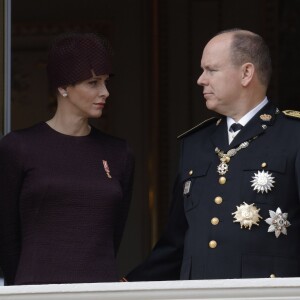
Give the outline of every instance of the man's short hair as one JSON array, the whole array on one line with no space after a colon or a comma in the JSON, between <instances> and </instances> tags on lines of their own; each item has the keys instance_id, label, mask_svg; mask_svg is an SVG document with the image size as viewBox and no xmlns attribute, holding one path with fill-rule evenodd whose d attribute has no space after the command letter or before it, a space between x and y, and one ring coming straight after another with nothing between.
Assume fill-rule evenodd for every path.
<instances>
[{"instance_id":1,"label":"man's short hair","mask_svg":"<svg viewBox=\"0 0 300 300\"><path fill-rule=\"evenodd\" d=\"M245 63L249 62L253 64L257 72L257 76L260 81L264 86L268 87L271 78L272 70L272 65L269 48L263 38L259 35L255 33L237 28L226 30L219 33L217 35L224 33L228 33L232 32L231 54L231 59L233 64L239 66Z\"/></svg>"}]
</instances>

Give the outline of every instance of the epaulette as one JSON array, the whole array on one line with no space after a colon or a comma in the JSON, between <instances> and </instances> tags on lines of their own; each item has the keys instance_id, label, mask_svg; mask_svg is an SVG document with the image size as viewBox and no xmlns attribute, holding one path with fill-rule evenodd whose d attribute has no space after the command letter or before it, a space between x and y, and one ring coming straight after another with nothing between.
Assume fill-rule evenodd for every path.
<instances>
[{"instance_id":1,"label":"epaulette","mask_svg":"<svg viewBox=\"0 0 300 300\"><path fill-rule=\"evenodd\" d=\"M207 126L215 121L219 120L218 119L217 117L214 117L210 118L204 121L192 128L181 134L176 138L179 139L186 136L187 135L194 132L199 129L204 127Z\"/></svg>"},{"instance_id":2,"label":"epaulette","mask_svg":"<svg viewBox=\"0 0 300 300\"><path fill-rule=\"evenodd\" d=\"M284 110L283 113L287 116L293 118L300 119L300 113L299 111L289 110Z\"/></svg>"}]
</instances>

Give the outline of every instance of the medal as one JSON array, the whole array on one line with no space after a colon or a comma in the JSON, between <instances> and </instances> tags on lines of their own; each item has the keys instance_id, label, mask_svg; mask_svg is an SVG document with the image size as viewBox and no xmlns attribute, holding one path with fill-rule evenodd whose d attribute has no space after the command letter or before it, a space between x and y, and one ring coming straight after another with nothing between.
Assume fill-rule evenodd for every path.
<instances>
[{"instance_id":1,"label":"medal","mask_svg":"<svg viewBox=\"0 0 300 300\"><path fill-rule=\"evenodd\" d=\"M266 173L263 169L263 171L259 171L256 173L254 173L253 180L249 182L253 183L252 184L251 187L253 187L253 191L257 191L257 193L268 193L274 185L273 184L275 183L274 178L271 172L270 174L267 170Z\"/></svg>"},{"instance_id":2,"label":"medal","mask_svg":"<svg viewBox=\"0 0 300 300\"><path fill-rule=\"evenodd\" d=\"M183 195L185 195L189 193L191 185L191 181L189 180L185 182L184 187Z\"/></svg>"},{"instance_id":3,"label":"medal","mask_svg":"<svg viewBox=\"0 0 300 300\"><path fill-rule=\"evenodd\" d=\"M258 226L259 225L258 223L262 218L259 214L260 209L257 209L254 205L254 203L250 205L246 204L248 203L243 202L244 204L239 205L241 206L237 206L236 205L237 209L234 213L231 214L234 215L235 220L232 222L238 222L240 223L240 227L243 228L243 227L251 229L252 225L254 224Z\"/></svg>"},{"instance_id":4,"label":"medal","mask_svg":"<svg viewBox=\"0 0 300 300\"><path fill-rule=\"evenodd\" d=\"M281 233L285 235L287 235L287 227L289 227L291 225L289 221L287 220L288 214L289 213L282 213L281 209L278 207L276 211L276 212L269 210L270 218L266 218L265 222L270 225L268 229L268 232L275 232L276 239L277 238L279 237Z\"/></svg>"},{"instance_id":5,"label":"medal","mask_svg":"<svg viewBox=\"0 0 300 300\"><path fill-rule=\"evenodd\" d=\"M260 114L260 119L263 121L270 121L272 118L272 116L268 114L262 114L261 116Z\"/></svg>"},{"instance_id":6,"label":"medal","mask_svg":"<svg viewBox=\"0 0 300 300\"><path fill-rule=\"evenodd\" d=\"M246 141L241 143L237 148L233 148L231 149L226 153L225 153L217 147L215 148L215 152L218 156L220 160L220 162L218 166L217 167L217 173L221 176L225 175L228 172L230 159L234 156L241 150L247 148L253 140L254 140L259 136L254 136L254 137ZM265 114L260 116L261 119L264 119L270 121L272 117L273 116ZM267 129L267 125L262 125L264 130Z\"/></svg>"},{"instance_id":7,"label":"medal","mask_svg":"<svg viewBox=\"0 0 300 300\"><path fill-rule=\"evenodd\" d=\"M220 163L217 168L217 171L220 176L225 175L227 172L229 167L228 164L230 161L231 157L235 156L240 150L248 147L250 143L250 141L247 141L242 143L236 148L230 149L226 154L217 147L215 148L215 152L218 156L220 160Z\"/></svg>"},{"instance_id":8,"label":"medal","mask_svg":"<svg viewBox=\"0 0 300 300\"><path fill-rule=\"evenodd\" d=\"M108 178L112 178L111 174L110 176L110 171L108 163L106 160L102 160L104 169Z\"/></svg>"},{"instance_id":9,"label":"medal","mask_svg":"<svg viewBox=\"0 0 300 300\"><path fill-rule=\"evenodd\" d=\"M217 170L218 174L221 175L225 175L227 173L228 169L228 164L226 162L222 162L218 165Z\"/></svg>"}]
</instances>

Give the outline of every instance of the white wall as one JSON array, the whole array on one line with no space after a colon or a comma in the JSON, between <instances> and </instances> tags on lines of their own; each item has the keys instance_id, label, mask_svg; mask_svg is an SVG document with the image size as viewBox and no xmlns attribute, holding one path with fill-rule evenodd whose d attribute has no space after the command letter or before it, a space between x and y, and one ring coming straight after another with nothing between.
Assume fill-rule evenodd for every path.
<instances>
[{"instance_id":1,"label":"white wall","mask_svg":"<svg viewBox=\"0 0 300 300\"><path fill-rule=\"evenodd\" d=\"M93 300L122 300L185 300L189 299L214 300L242 300L246 299L257 300L291 300L299 299L300 291L300 278L271 278L267 279L249 279L227 280L179 281L126 283L106 283L84 284L64 285L18 286L4 287L0 288L0 300L4 299L11 300L56 300L63 299L82 300L86 299Z\"/></svg>"}]
</instances>

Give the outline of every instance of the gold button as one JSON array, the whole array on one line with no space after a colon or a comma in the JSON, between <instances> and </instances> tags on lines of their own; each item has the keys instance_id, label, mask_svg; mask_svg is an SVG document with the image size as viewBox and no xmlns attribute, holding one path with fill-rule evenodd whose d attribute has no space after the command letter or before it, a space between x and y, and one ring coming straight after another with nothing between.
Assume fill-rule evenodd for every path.
<instances>
[{"instance_id":1,"label":"gold button","mask_svg":"<svg viewBox=\"0 0 300 300\"><path fill-rule=\"evenodd\" d=\"M264 161L261 165L262 168L265 168L267 165Z\"/></svg>"},{"instance_id":2,"label":"gold button","mask_svg":"<svg viewBox=\"0 0 300 300\"><path fill-rule=\"evenodd\" d=\"M230 157L228 156L225 157L225 162L228 163L230 162Z\"/></svg>"},{"instance_id":3,"label":"gold button","mask_svg":"<svg viewBox=\"0 0 300 300\"><path fill-rule=\"evenodd\" d=\"M216 217L215 217L211 219L211 224L214 225L218 225L219 221L220 220Z\"/></svg>"},{"instance_id":4,"label":"gold button","mask_svg":"<svg viewBox=\"0 0 300 300\"><path fill-rule=\"evenodd\" d=\"M226 178L223 176L219 178L219 183L222 185L226 183Z\"/></svg>"},{"instance_id":5,"label":"gold button","mask_svg":"<svg viewBox=\"0 0 300 300\"><path fill-rule=\"evenodd\" d=\"M217 204L221 204L223 201L222 197L218 196L216 198L215 196L214 202Z\"/></svg>"},{"instance_id":6,"label":"gold button","mask_svg":"<svg viewBox=\"0 0 300 300\"><path fill-rule=\"evenodd\" d=\"M217 247L217 242L215 240L211 240L209 243L209 247L212 248L212 249Z\"/></svg>"},{"instance_id":7,"label":"gold button","mask_svg":"<svg viewBox=\"0 0 300 300\"><path fill-rule=\"evenodd\" d=\"M271 273L270 278L276 278L275 274L272 274Z\"/></svg>"},{"instance_id":8,"label":"gold button","mask_svg":"<svg viewBox=\"0 0 300 300\"><path fill-rule=\"evenodd\" d=\"M193 170L190 170L189 173L190 177L193 173Z\"/></svg>"}]
</instances>

